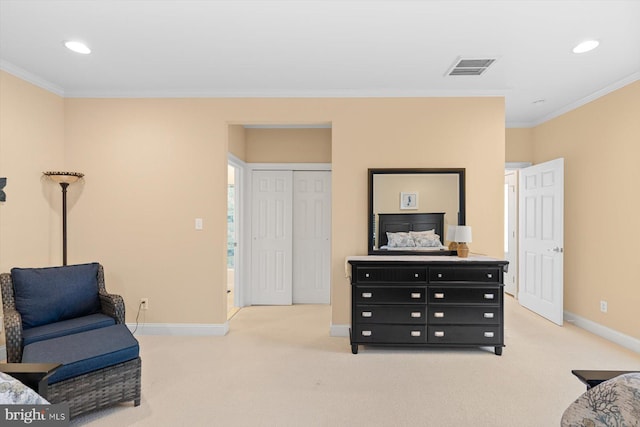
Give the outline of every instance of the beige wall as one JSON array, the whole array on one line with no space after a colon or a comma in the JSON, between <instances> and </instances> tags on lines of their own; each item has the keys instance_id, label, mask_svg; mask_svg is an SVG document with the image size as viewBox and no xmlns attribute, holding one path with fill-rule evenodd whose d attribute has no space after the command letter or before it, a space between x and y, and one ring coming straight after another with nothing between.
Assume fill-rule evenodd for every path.
<instances>
[{"instance_id":1,"label":"beige wall","mask_svg":"<svg viewBox=\"0 0 640 427\"><path fill-rule=\"evenodd\" d=\"M367 167L467 167L467 223L474 226L474 249L493 256L502 256L502 194L504 163L504 102L502 98L409 98L405 99L66 99L59 120L65 124L65 167L87 173L73 209L69 231L70 263L98 260L106 266L107 288L124 296L128 308L127 319L133 322L139 297L151 298L145 321L153 323L224 323L226 319L226 189L227 153L230 137L229 123L332 123L332 323L350 324L349 283L343 272L345 256L367 254ZM38 174L42 166L32 165L29 153L19 150L6 160ZM48 261L27 253L13 256L10 264L30 265L55 264L53 254ZM29 227L18 216L2 223L3 234L14 226ZM16 98L7 99L2 93L3 102L10 108L23 101ZM193 230L195 217L204 219L204 231ZM5 246L10 247L21 240L14 234ZM11 80L11 85L21 86L25 83Z\"/></svg>"},{"instance_id":2,"label":"beige wall","mask_svg":"<svg viewBox=\"0 0 640 427\"><path fill-rule=\"evenodd\" d=\"M0 272L9 272L12 267L39 265L49 265L61 263L61 189L59 185L43 178L41 172L49 170L60 170L64 168L64 102L62 98L32 85L0 70L0 177L7 177L6 202L0 202ZM73 211L72 194L68 196L69 211ZM4 333L0 337L0 345L4 344Z\"/></svg>"},{"instance_id":3,"label":"beige wall","mask_svg":"<svg viewBox=\"0 0 640 427\"><path fill-rule=\"evenodd\" d=\"M43 178L42 171L65 169L64 124L64 99L56 95L32 85L5 72L0 72L0 176L7 177L6 202L0 202L0 272L8 272L12 267L61 263L61 189L59 185ZM74 196L81 191L81 183L69 190L68 211L71 217L74 213Z\"/></svg>"},{"instance_id":4,"label":"beige wall","mask_svg":"<svg viewBox=\"0 0 640 427\"><path fill-rule=\"evenodd\" d=\"M245 128L241 125L229 125L228 130L229 134L228 139L228 148L229 152L241 160L246 161L246 143Z\"/></svg>"},{"instance_id":5,"label":"beige wall","mask_svg":"<svg viewBox=\"0 0 640 427\"><path fill-rule=\"evenodd\" d=\"M256 163L331 163L331 129L321 128L297 129L271 129L249 128L245 130L246 142L247 162Z\"/></svg>"},{"instance_id":6,"label":"beige wall","mask_svg":"<svg viewBox=\"0 0 640 427\"><path fill-rule=\"evenodd\" d=\"M640 165L640 80L533 129L534 164L560 157L565 158L565 254L564 259L565 295L565 310L633 337L640 339L640 318L637 311L640 306L640 282L636 274L638 262L635 247L640 238L640 229L635 225L640 207ZM608 314L599 312L599 300L608 300Z\"/></svg>"},{"instance_id":7,"label":"beige wall","mask_svg":"<svg viewBox=\"0 0 640 427\"><path fill-rule=\"evenodd\" d=\"M508 162L533 162L533 156L534 147L533 140L533 128L508 128L505 133L506 146L505 147L506 154L505 161Z\"/></svg>"}]
</instances>

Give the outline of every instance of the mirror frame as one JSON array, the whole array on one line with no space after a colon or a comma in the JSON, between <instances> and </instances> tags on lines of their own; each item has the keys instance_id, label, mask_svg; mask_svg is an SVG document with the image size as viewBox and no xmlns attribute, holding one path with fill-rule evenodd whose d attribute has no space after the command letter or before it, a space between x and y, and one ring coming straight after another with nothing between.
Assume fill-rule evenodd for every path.
<instances>
[{"instance_id":1,"label":"mirror frame","mask_svg":"<svg viewBox=\"0 0 640 427\"><path fill-rule=\"evenodd\" d=\"M459 181L459 202L458 225L465 225L466 218L465 211L465 168L368 168L368 213L367 224L368 246L368 255L451 255L457 252L446 250L430 253L414 251L387 251L374 249L375 221L373 209L373 200L374 192L373 183L375 175L390 174L457 174Z\"/></svg>"}]
</instances>

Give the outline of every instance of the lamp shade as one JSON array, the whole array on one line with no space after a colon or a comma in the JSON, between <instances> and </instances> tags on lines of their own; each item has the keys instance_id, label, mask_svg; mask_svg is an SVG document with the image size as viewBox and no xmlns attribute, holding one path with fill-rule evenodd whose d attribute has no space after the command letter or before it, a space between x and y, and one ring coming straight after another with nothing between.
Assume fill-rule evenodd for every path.
<instances>
[{"instance_id":1,"label":"lamp shade","mask_svg":"<svg viewBox=\"0 0 640 427\"><path fill-rule=\"evenodd\" d=\"M471 227L469 226L457 226L456 228L455 237L455 241L459 243L467 243L472 242L472 234Z\"/></svg>"},{"instance_id":2,"label":"lamp shade","mask_svg":"<svg viewBox=\"0 0 640 427\"><path fill-rule=\"evenodd\" d=\"M451 242L455 242L457 240L455 239L457 226L455 225L448 225L447 229L446 240Z\"/></svg>"},{"instance_id":3,"label":"lamp shade","mask_svg":"<svg viewBox=\"0 0 640 427\"><path fill-rule=\"evenodd\" d=\"M64 183L71 184L77 181L85 175L78 172L65 172L49 171L42 173L47 177L55 182L60 183Z\"/></svg>"}]
</instances>

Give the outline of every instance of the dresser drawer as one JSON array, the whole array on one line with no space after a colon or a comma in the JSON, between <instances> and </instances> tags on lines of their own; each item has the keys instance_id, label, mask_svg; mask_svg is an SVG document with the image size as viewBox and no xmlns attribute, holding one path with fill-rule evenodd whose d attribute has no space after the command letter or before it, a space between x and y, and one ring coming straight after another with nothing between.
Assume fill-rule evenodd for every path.
<instances>
[{"instance_id":1,"label":"dresser drawer","mask_svg":"<svg viewBox=\"0 0 640 427\"><path fill-rule=\"evenodd\" d=\"M456 303L479 304L500 304L502 295L502 287L474 287L470 286L466 287L442 286L438 287L430 287L428 293L428 303Z\"/></svg>"},{"instance_id":2,"label":"dresser drawer","mask_svg":"<svg viewBox=\"0 0 640 427\"><path fill-rule=\"evenodd\" d=\"M396 325L374 324L360 324L355 326L355 336L352 337L353 340L360 343L394 343L398 344L417 343L426 343L426 327L423 325Z\"/></svg>"},{"instance_id":3,"label":"dresser drawer","mask_svg":"<svg viewBox=\"0 0 640 427\"><path fill-rule=\"evenodd\" d=\"M384 287L366 286L356 286L354 289L354 298L356 303L374 304L399 303L403 304L422 303L426 303L426 287L391 286Z\"/></svg>"},{"instance_id":4,"label":"dresser drawer","mask_svg":"<svg viewBox=\"0 0 640 427\"><path fill-rule=\"evenodd\" d=\"M484 267L461 268L457 267L432 267L429 271L429 279L430 283L447 282L471 282L494 283L501 283L500 268Z\"/></svg>"},{"instance_id":5,"label":"dresser drawer","mask_svg":"<svg viewBox=\"0 0 640 427\"><path fill-rule=\"evenodd\" d=\"M437 325L428 327L428 343L435 343L458 344L471 344L480 346L502 344L502 328L498 325L476 326L465 326Z\"/></svg>"},{"instance_id":6,"label":"dresser drawer","mask_svg":"<svg viewBox=\"0 0 640 427\"><path fill-rule=\"evenodd\" d=\"M358 305L356 308L356 321L359 323L388 323L411 324L426 324L426 308L424 305L420 306L406 306L376 305L372 306L368 305Z\"/></svg>"},{"instance_id":7,"label":"dresser drawer","mask_svg":"<svg viewBox=\"0 0 640 427\"><path fill-rule=\"evenodd\" d=\"M389 267L385 268L375 267L360 267L356 269L356 277L357 283L383 283L387 282L396 283L415 283L417 282L426 283L427 279L427 267Z\"/></svg>"},{"instance_id":8,"label":"dresser drawer","mask_svg":"<svg viewBox=\"0 0 640 427\"><path fill-rule=\"evenodd\" d=\"M444 305L440 306L435 305L431 305L428 314L428 321L429 325L449 324L501 324L502 320L502 314L499 306L474 307L470 306L448 306Z\"/></svg>"}]
</instances>

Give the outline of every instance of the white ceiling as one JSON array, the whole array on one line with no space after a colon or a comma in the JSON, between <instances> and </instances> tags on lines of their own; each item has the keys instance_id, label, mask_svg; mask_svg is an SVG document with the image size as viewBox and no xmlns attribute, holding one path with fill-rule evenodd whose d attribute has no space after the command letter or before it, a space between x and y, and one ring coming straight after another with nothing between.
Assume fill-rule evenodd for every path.
<instances>
[{"instance_id":1,"label":"white ceiling","mask_svg":"<svg viewBox=\"0 0 640 427\"><path fill-rule=\"evenodd\" d=\"M510 0L494 1L472 0L365 0L199 1L87 0L83 1L33 0L0 0L0 68L67 97L325 97L506 96L506 126L534 126L640 78L640 1L596 0ZM448 77L444 75L459 57L498 58L484 75L477 77ZM91 55L80 55L67 50L62 42L73 38L85 41L93 51ZM593 51L579 56L570 51L578 42L591 38L599 39L601 45Z\"/></svg>"}]
</instances>

